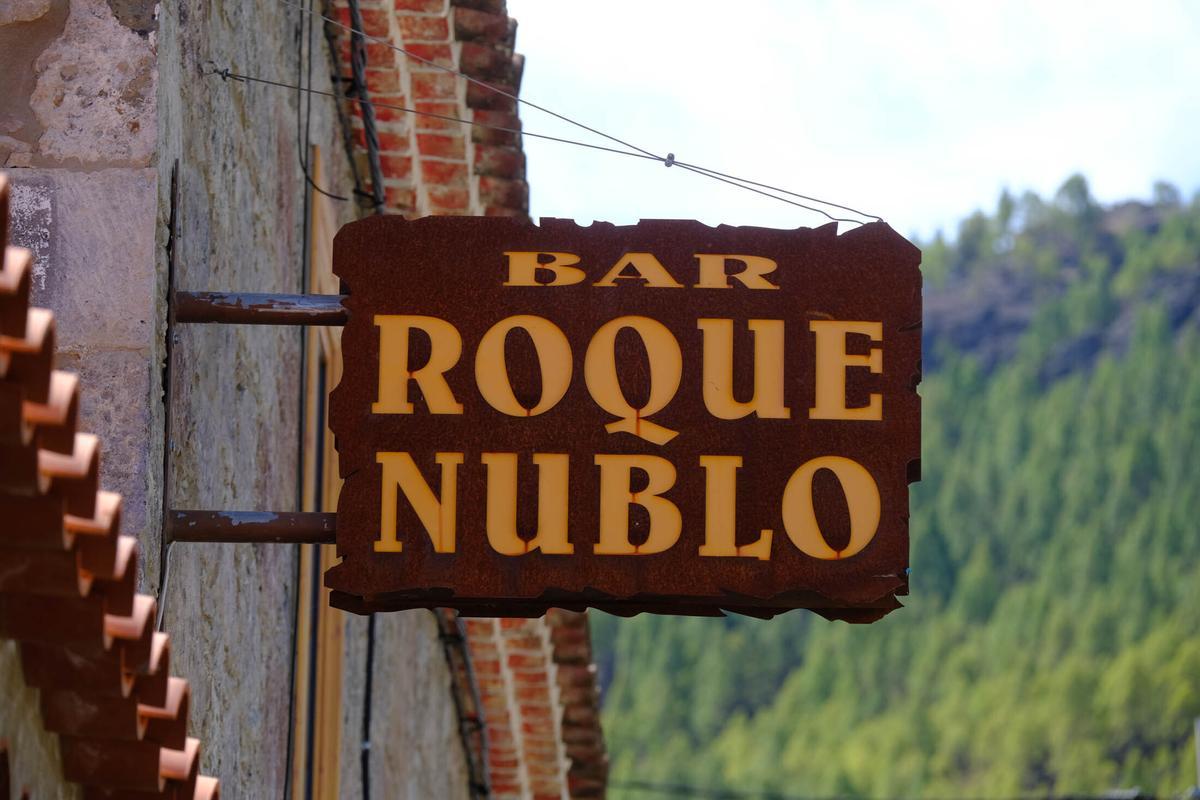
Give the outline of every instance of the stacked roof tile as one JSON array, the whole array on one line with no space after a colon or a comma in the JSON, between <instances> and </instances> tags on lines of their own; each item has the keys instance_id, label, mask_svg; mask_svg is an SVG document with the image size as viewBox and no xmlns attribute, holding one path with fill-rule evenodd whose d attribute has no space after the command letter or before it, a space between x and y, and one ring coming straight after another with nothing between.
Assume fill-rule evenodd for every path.
<instances>
[{"instance_id":1,"label":"stacked roof tile","mask_svg":"<svg viewBox=\"0 0 1200 800\"><path fill-rule=\"evenodd\" d=\"M19 641L23 674L28 686L40 690L40 708L46 730L59 734L64 777L84 787L83 797L110 800L211 800L219 795L218 781L199 775L199 741L188 737L189 683L169 674L170 636L155 630L155 599L136 592L137 540L120 534L121 496L99 488L100 443L94 435L77 431L80 386L76 375L54 370L55 326L50 310L29 307L32 252L8 245L9 187L7 177L0 173L0 242L4 264L0 276L0 637Z\"/></svg>"}]
</instances>

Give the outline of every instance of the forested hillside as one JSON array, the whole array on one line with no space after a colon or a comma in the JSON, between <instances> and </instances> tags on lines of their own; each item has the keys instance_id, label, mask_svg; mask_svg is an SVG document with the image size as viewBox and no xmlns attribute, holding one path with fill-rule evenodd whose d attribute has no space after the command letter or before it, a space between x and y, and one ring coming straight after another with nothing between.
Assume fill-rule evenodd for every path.
<instances>
[{"instance_id":1,"label":"forested hillside","mask_svg":"<svg viewBox=\"0 0 1200 800\"><path fill-rule=\"evenodd\" d=\"M1200 195L1186 205L1172 187L1160 184L1151 200L1101 208L1076 176L1051 200L1003 195L995 213L971 215L953 240L923 244L926 285L923 480L911 489L912 590L905 607L872 626L831 623L801 610L770 620L643 617L625 620L593 614L597 654L606 688L604 726L613 761L613 798L667 796L619 788L635 781L819 796L982 798L1094 792L1122 786L1174 797L1196 782L1190 727L1200 712Z\"/></svg>"}]
</instances>

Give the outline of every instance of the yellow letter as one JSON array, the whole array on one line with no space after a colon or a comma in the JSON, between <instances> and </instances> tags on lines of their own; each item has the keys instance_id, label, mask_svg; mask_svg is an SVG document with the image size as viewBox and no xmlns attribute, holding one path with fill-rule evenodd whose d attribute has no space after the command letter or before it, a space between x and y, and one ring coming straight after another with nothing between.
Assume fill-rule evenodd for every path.
<instances>
[{"instance_id":1,"label":"yellow letter","mask_svg":"<svg viewBox=\"0 0 1200 800\"><path fill-rule=\"evenodd\" d=\"M521 540L516 528L518 486L517 475L517 453L484 453L481 460L487 467L486 533L491 547L503 555L520 555L538 549L547 554L572 554L574 550L568 539L568 478L569 456L565 454L533 454L533 461L539 468L537 534L531 541Z\"/></svg>"},{"instance_id":2,"label":"yellow letter","mask_svg":"<svg viewBox=\"0 0 1200 800\"><path fill-rule=\"evenodd\" d=\"M456 528L457 465L463 463L463 453L436 453L435 461L441 466L441 498L436 498L408 452L378 452L376 462L382 465L382 498L380 539L373 544L375 552L402 553L402 544L397 537L397 486L401 489L427 532L437 553L455 553Z\"/></svg>"},{"instance_id":3,"label":"yellow letter","mask_svg":"<svg viewBox=\"0 0 1200 800\"><path fill-rule=\"evenodd\" d=\"M662 552L674 545L681 532L681 516L677 506L669 500L660 496L674 485L676 474L674 466L662 457L647 455L601 455L594 456L594 463L600 467L600 528L599 541L593 551L600 555L644 555ZM649 530L646 542L638 547L629 542L629 505L640 504L649 514ZM635 494L631 490L631 471L634 467L646 471L648 478L647 488Z\"/></svg>"},{"instance_id":4,"label":"yellow letter","mask_svg":"<svg viewBox=\"0 0 1200 800\"><path fill-rule=\"evenodd\" d=\"M699 460L706 473L705 503L706 507L705 528L705 542L699 548L700 556L741 556L769 560L773 531L764 528L754 543L741 546L736 545L736 470L742 466L742 458L738 456L724 456L702 455Z\"/></svg>"},{"instance_id":5,"label":"yellow letter","mask_svg":"<svg viewBox=\"0 0 1200 800\"><path fill-rule=\"evenodd\" d=\"M850 459L838 456L824 456L808 461L794 472L786 485L782 501L783 522L788 536L798 549L812 557L824 560L835 560L848 558L860 552L874 538L880 518L880 497L876 483L868 471L861 465ZM850 514L850 541L843 551L835 551L830 547L820 531L813 506L812 481L816 472L822 468L831 470L840 482Z\"/></svg>"},{"instance_id":6,"label":"yellow letter","mask_svg":"<svg viewBox=\"0 0 1200 800\"><path fill-rule=\"evenodd\" d=\"M771 259L759 256L741 255L696 254L699 264L699 280L695 288L732 288L727 279L734 278L750 289L779 289L762 276L772 272L777 268L777 263ZM742 271L730 274L725 273L727 260L741 261L745 267Z\"/></svg>"},{"instance_id":7,"label":"yellow letter","mask_svg":"<svg viewBox=\"0 0 1200 800\"><path fill-rule=\"evenodd\" d=\"M456 401L444 375L460 358L462 347L461 336L451 324L439 318L413 315L375 315L374 322L380 329L380 345L378 399L372 406L372 414L412 414L415 408L408 398L409 380L416 380L431 414L463 414L463 406ZM430 338L430 354L428 362L419 369L411 370L408 362L409 350L409 333L412 328L423 330Z\"/></svg>"},{"instance_id":8,"label":"yellow letter","mask_svg":"<svg viewBox=\"0 0 1200 800\"><path fill-rule=\"evenodd\" d=\"M699 319L698 326L703 333L703 396L706 408L715 417L722 419L739 419L753 412L760 418L790 418L790 411L784 404L784 322L780 320L749 320L748 327L754 334L753 398L748 402L738 402L733 395L733 321L729 319Z\"/></svg>"},{"instance_id":9,"label":"yellow letter","mask_svg":"<svg viewBox=\"0 0 1200 800\"><path fill-rule=\"evenodd\" d=\"M661 410L671 401L678 389L682 370L682 355L677 340L662 323L642 316L623 316L610 321L599 328L589 344L585 359L585 382L594 401L604 410L622 419L605 426L609 433L626 432L662 446L675 437L677 432L651 422L646 417ZM625 327L633 328L642 339L648 358L650 388L647 404L641 409L632 408L622 392L616 370L615 343L618 332Z\"/></svg>"},{"instance_id":10,"label":"yellow letter","mask_svg":"<svg viewBox=\"0 0 1200 800\"><path fill-rule=\"evenodd\" d=\"M580 283L587 276L583 270L569 265L577 264L580 259L577 255L563 252L533 252L514 251L503 253L509 258L509 280L503 286L559 286ZM539 268L553 272L554 278L549 283L539 283L536 278L536 272ZM541 256L550 256L551 260L545 263L538 262Z\"/></svg>"},{"instance_id":11,"label":"yellow letter","mask_svg":"<svg viewBox=\"0 0 1200 800\"><path fill-rule=\"evenodd\" d=\"M868 367L872 373L882 373L882 349L877 347L870 348L868 355L850 355L845 352L845 340L848 333L865 334L873 341L882 341L882 326L880 322L816 320L810 322L810 330L816 334L815 367L815 406L809 410L809 419L844 420L882 420L882 403L880 394L871 392L868 405L847 409L845 395L845 370L849 367Z\"/></svg>"},{"instance_id":12,"label":"yellow letter","mask_svg":"<svg viewBox=\"0 0 1200 800\"><path fill-rule=\"evenodd\" d=\"M612 287L616 286L615 280L645 280L647 286L663 288L682 288L682 284L677 282L653 254L641 252L634 252L624 254L613 267L595 286L606 287ZM633 266L638 275L626 275L620 274L629 266Z\"/></svg>"},{"instance_id":13,"label":"yellow letter","mask_svg":"<svg viewBox=\"0 0 1200 800\"><path fill-rule=\"evenodd\" d=\"M565 394L569 386L572 372L572 356L569 342L561 330L550 321L538 316L518 315L499 321L484 334L477 350L475 365L476 380L480 393L493 408L507 415L521 417L538 415L555 406ZM513 393L505 359L505 342L508 332L515 328L522 328L529 334L534 344L541 376L542 395L534 407L528 409L521 405Z\"/></svg>"}]
</instances>

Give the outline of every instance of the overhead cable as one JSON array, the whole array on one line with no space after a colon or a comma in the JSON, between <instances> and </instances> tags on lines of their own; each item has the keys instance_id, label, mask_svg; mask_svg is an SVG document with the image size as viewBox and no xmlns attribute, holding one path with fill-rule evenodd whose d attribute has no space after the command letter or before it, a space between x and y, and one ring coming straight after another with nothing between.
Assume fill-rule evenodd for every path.
<instances>
[{"instance_id":1,"label":"overhead cable","mask_svg":"<svg viewBox=\"0 0 1200 800\"><path fill-rule=\"evenodd\" d=\"M389 48L425 65L462 78L475 85L552 116L641 153L657 160L664 160L651 152L571 118L513 94L489 83L395 45L388 40L372 36L325 15L305 8L290 0L277 0L280 4L294 8L304 13L315 15L333 25L362 36L366 39Z\"/></svg>"},{"instance_id":2,"label":"overhead cable","mask_svg":"<svg viewBox=\"0 0 1200 800\"><path fill-rule=\"evenodd\" d=\"M876 221L882 221L881 217L847 206L756 181L676 160L673 153L663 156L510 92L497 86L399 46L386 39L365 33L360 18L352 18L350 26L291 0L277 0L280 4L319 18L332 25L390 49L431 68L459 77L474 85L561 120L627 148L624 152L612 148L607 151L632 155L639 154L643 157L663 163L667 166L677 165L689 171L818 213L833 221L863 224L860 220L835 217L821 209L795 202L761 191L765 189L845 211ZM543 135L533 137L605 150L606 148L549 136ZM454 120L468 124L475 124L465 120ZM406 109L410 113L421 113Z\"/></svg>"},{"instance_id":3,"label":"overhead cable","mask_svg":"<svg viewBox=\"0 0 1200 800\"><path fill-rule=\"evenodd\" d=\"M334 98L376 107L468 125L485 129L556 142L599 151L659 162L669 166L677 166L682 169L822 215L832 221L863 225L863 220L833 216L824 210L755 188L761 186L794 196L805 197L796 193L759 183L733 177L705 168L675 160L672 154L665 157L619 149L591 143L527 131L521 129L496 125L350 96L340 96L330 92L308 87L301 87L260 77L233 72L227 68L219 68L212 62L212 68L205 74L218 76L225 80L261 84ZM854 212L877 221L881 218L861 212Z\"/></svg>"}]
</instances>

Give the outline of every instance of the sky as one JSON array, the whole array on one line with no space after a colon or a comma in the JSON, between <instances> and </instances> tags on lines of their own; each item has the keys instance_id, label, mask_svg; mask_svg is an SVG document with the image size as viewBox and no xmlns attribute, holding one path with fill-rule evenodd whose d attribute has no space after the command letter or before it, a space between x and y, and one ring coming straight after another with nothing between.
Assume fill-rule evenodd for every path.
<instances>
[{"instance_id":1,"label":"sky","mask_svg":"<svg viewBox=\"0 0 1200 800\"><path fill-rule=\"evenodd\" d=\"M839 203L881 217L904 235L955 234L959 220L976 209L993 210L1002 189L1051 195L1072 173L1084 173L1096 197L1105 202L1149 196L1156 180L1174 182L1189 198L1200 186L1200 3L1195 0L988 2L851 2L847 0L508 0L509 14L518 20L517 50L527 57L520 96L657 154ZM695 218L705 222L792 227L826 223L822 216L663 164L526 137L532 215L630 223L640 218ZM613 144L528 107L520 110L525 131Z\"/></svg>"}]
</instances>

